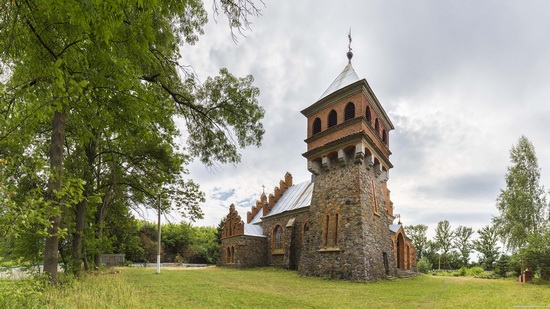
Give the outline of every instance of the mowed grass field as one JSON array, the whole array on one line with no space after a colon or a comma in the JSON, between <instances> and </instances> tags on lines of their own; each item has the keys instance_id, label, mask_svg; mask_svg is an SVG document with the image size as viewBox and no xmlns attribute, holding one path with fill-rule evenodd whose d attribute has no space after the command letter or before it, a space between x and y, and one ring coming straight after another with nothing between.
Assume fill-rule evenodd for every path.
<instances>
[{"instance_id":1,"label":"mowed grass field","mask_svg":"<svg viewBox=\"0 0 550 309\"><path fill-rule=\"evenodd\" d=\"M495 280L458 277L436 277L427 275L406 279L384 280L367 283L304 277L299 276L297 272L273 268L265 268L241 270L213 267L193 269L162 269L160 274L156 274L154 268L117 268L117 273L91 274L69 286L48 289L43 293L44 301L43 306L47 308L512 308L543 307L550 308L550 285L520 284L510 279Z\"/></svg>"}]
</instances>

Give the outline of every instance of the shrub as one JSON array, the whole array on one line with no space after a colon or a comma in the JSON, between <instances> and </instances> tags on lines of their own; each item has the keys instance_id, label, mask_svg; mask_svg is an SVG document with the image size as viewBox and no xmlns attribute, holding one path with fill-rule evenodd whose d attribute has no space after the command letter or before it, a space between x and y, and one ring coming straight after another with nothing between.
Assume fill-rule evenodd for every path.
<instances>
[{"instance_id":1,"label":"shrub","mask_svg":"<svg viewBox=\"0 0 550 309\"><path fill-rule=\"evenodd\" d=\"M425 258L421 258L417 263L417 270L418 272L427 274L432 268L432 265L428 259L424 257Z\"/></svg>"},{"instance_id":2,"label":"shrub","mask_svg":"<svg viewBox=\"0 0 550 309\"><path fill-rule=\"evenodd\" d=\"M466 276L471 276L473 277L478 276L484 273L484 271L482 267L476 266L477 267L472 267L466 270Z\"/></svg>"}]
</instances>

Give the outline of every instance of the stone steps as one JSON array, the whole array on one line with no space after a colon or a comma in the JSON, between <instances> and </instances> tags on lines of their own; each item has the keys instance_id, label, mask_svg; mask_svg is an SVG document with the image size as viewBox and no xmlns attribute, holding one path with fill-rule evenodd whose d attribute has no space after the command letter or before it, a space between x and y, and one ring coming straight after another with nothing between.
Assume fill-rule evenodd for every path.
<instances>
[{"instance_id":1,"label":"stone steps","mask_svg":"<svg viewBox=\"0 0 550 309\"><path fill-rule=\"evenodd\" d=\"M397 273L397 277L400 278L407 278L414 277L418 276L418 273L414 271L410 270L400 270L398 269Z\"/></svg>"}]
</instances>

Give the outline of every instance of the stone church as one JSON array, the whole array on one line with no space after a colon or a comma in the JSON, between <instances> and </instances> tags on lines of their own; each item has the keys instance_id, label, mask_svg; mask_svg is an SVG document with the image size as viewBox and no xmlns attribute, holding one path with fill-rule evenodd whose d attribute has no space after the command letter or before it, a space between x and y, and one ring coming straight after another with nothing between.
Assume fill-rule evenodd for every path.
<instances>
[{"instance_id":1,"label":"stone church","mask_svg":"<svg viewBox=\"0 0 550 309\"><path fill-rule=\"evenodd\" d=\"M352 52L348 52L348 64L316 102L304 109L302 113L307 119L307 151L302 154L307 160L307 166L312 175L311 180L295 184L292 175L287 173L270 195L262 194L243 220L231 204L222 232L220 265L237 267L277 266L297 270L301 275L340 278L365 281L395 276L399 270L416 269L416 253L400 222L394 225L394 210L387 183L392 165L389 158L391 154L389 133L394 126L366 80L359 78L351 64Z\"/></svg>"}]
</instances>

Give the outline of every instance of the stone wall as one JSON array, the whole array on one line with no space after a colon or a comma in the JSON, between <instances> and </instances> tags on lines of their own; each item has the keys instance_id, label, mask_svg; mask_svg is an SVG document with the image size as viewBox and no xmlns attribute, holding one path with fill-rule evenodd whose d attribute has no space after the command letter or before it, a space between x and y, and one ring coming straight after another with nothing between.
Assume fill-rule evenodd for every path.
<instances>
[{"instance_id":1,"label":"stone wall","mask_svg":"<svg viewBox=\"0 0 550 309\"><path fill-rule=\"evenodd\" d=\"M303 227L309 216L308 208L304 208L299 211L288 214L264 218L262 222L264 233L267 237L267 265L280 266L285 268L296 269L300 259L302 244ZM284 242L282 251L273 250L273 231L278 224L283 228L283 238ZM291 219L294 219L292 226L286 227Z\"/></svg>"},{"instance_id":2,"label":"stone wall","mask_svg":"<svg viewBox=\"0 0 550 309\"><path fill-rule=\"evenodd\" d=\"M302 275L350 279L355 280L372 280L396 274L393 248L389 228L392 218L385 211L386 207L382 187L383 180L368 161L356 164L350 157L347 165L343 166L333 163L329 171L324 171L316 177L310 209L310 230L305 237L299 269ZM334 225L332 218L338 218L337 231L327 234L327 217L329 221L328 226ZM327 238L334 237L336 234L336 243L327 242ZM378 214L374 213L374 200L377 204ZM384 254L387 259L387 268L384 262ZM374 180L374 194L371 180Z\"/></svg>"},{"instance_id":3,"label":"stone wall","mask_svg":"<svg viewBox=\"0 0 550 309\"><path fill-rule=\"evenodd\" d=\"M246 236L242 235L223 239L220 248L220 259L217 265L220 265L241 268L267 266L267 239L263 237ZM227 249L232 247L234 248L234 263L230 261L228 264Z\"/></svg>"}]
</instances>

